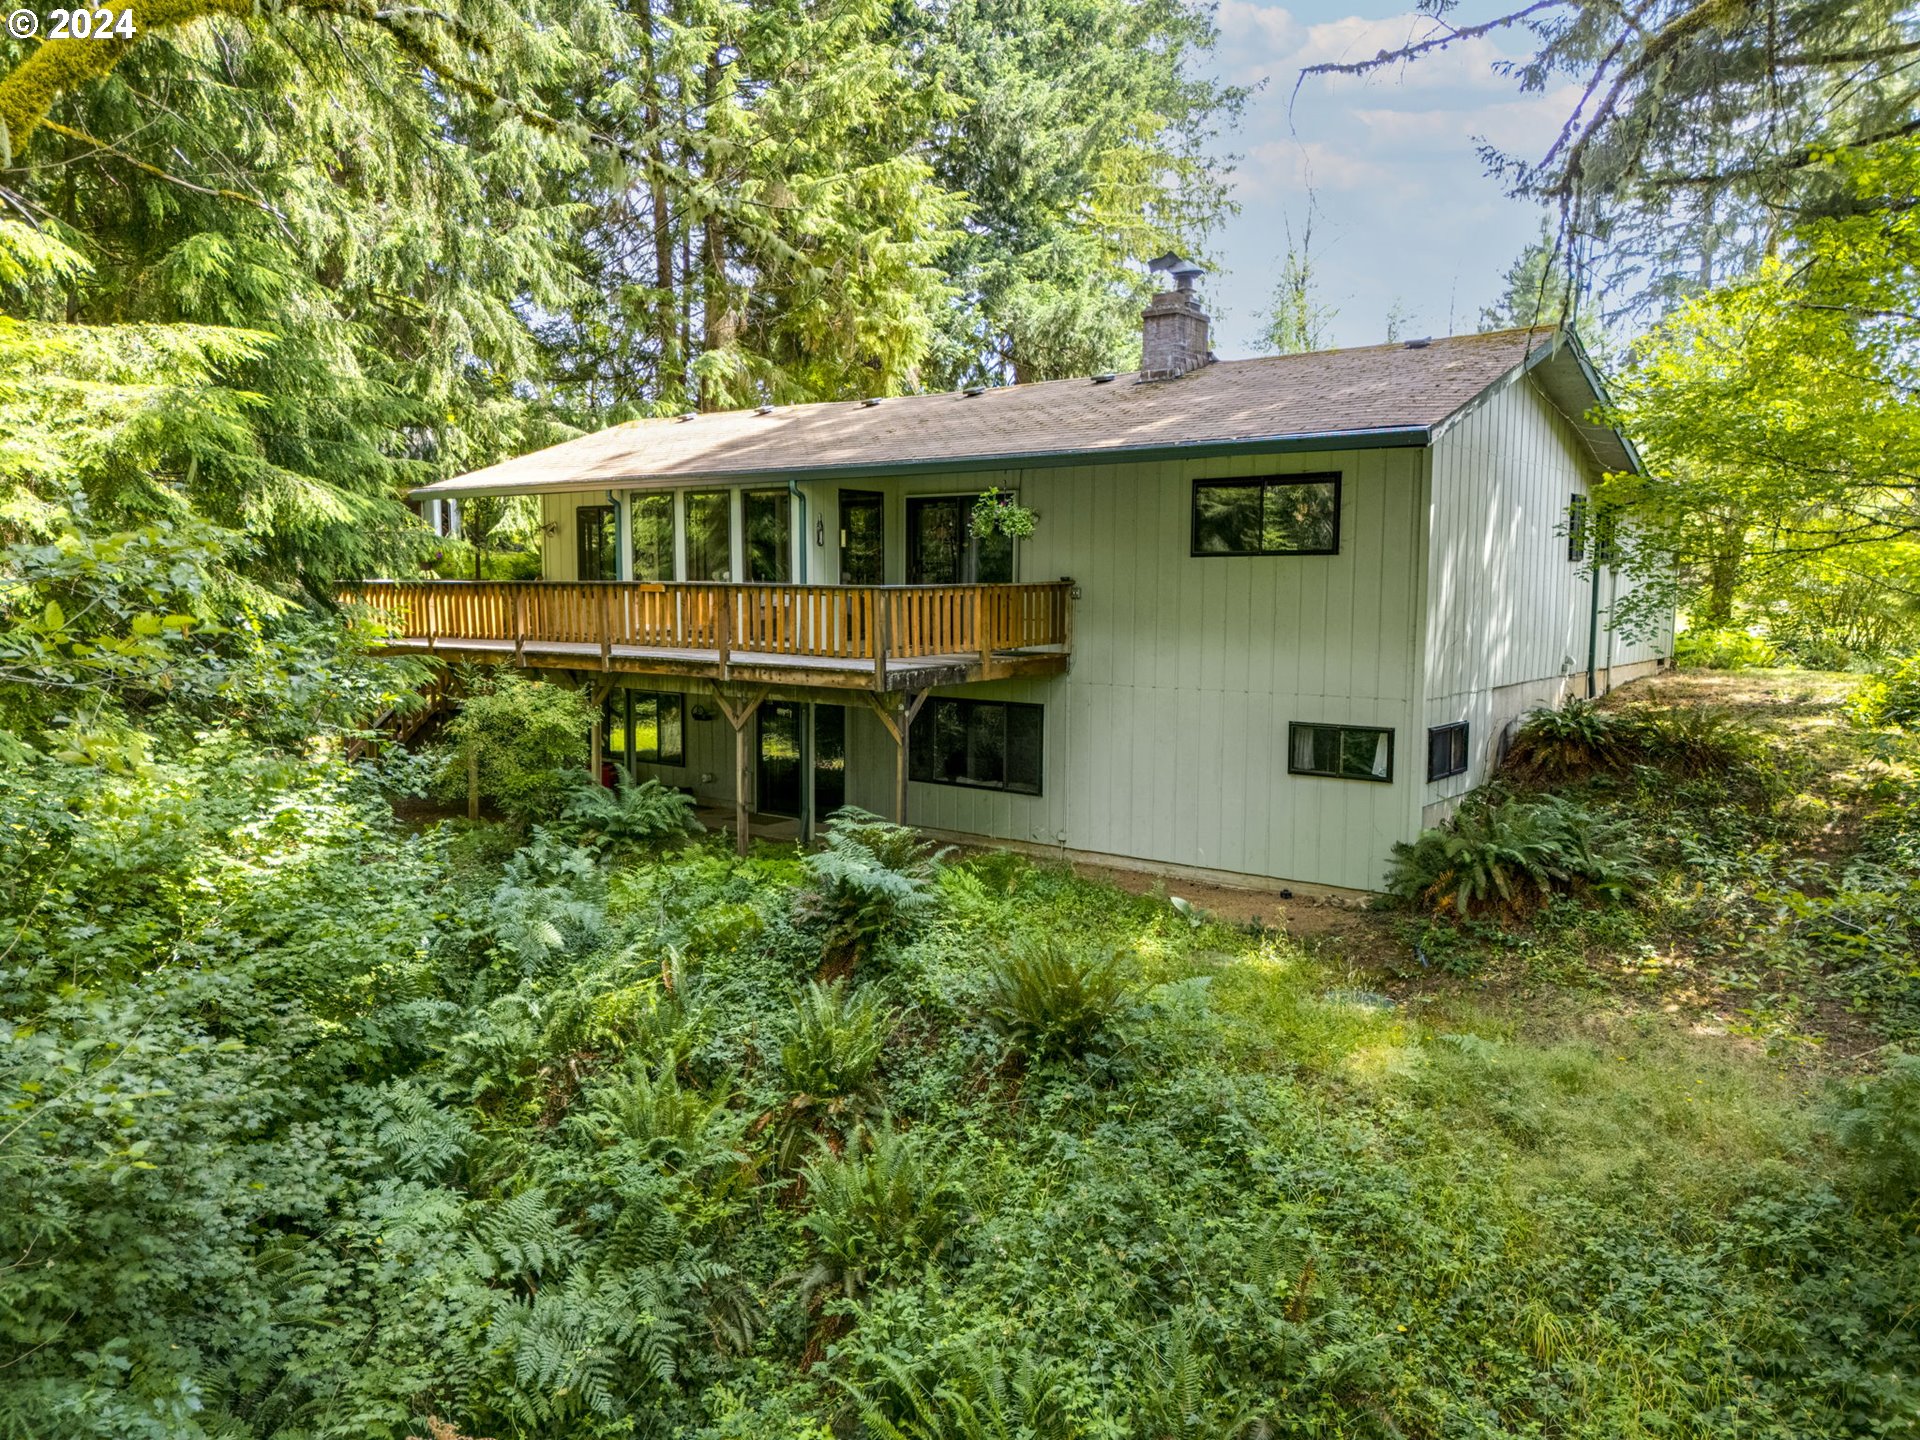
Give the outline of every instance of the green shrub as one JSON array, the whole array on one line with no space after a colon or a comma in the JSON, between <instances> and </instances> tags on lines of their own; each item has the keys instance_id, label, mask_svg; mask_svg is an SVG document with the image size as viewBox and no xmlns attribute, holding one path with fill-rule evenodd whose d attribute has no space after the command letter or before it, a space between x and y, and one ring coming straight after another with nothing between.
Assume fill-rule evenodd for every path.
<instances>
[{"instance_id":1,"label":"green shrub","mask_svg":"<svg viewBox=\"0 0 1920 1440\"><path fill-rule=\"evenodd\" d=\"M929 1156L918 1136L881 1128L863 1152L857 1141L842 1154L823 1153L801 1170L810 1208L801 1223L814 1239L816 1262L800 1283L803 1296L829 1288L854 1298L872 1282L937 1257L955 1230L960 1212L961 1191L949 1171Z\"/></svg>"},{"instance_id":2,"label":"green shrub","mask_svg":"<svg viewBox=\"0 0 1920 1440\"><path fill-rule=\"evenodd\" d=\"M447 724L436 793L449 802L464 800L468 793L470 763L477 757L480 799L517 822L556 817L573 792L591 778L586 773L593 709L586 695L575 687L529 679L507 669L466 674L465 696L455 717Z\"/></svg>"},{"instance_id":3,"label":"green shrub","mask_svg":"<svg viewBox=\"0 0 1920 1440\"><path fill-rule=\"evenodd\" d=\"M1706 706L1655 707L1639 706L1617 713L1627 745L1648 762L1689 778L1751 770L1763 766L1767 750L1757 730L1726 711Z\"/></svg>"},{"instance_id":4,"label":"green shrub","mask_svg":"<svg viewBox=\"0 0 1920 1440\"><path fill-rule=\"evenodd\" d=\"M1757 731L1725 711L1709 707L1637 705L1610 711L1581 698L1569 698L1557 709L1539 708L1525 716L1504 764L1507 773L1523 782L1553 785L1573 783L1598 775L1619 773L1638 763L1653 764L1688 779L1754 768L1765 758L1765 747Z\"/></svg>"},{"instance_id":5,"label":"green shrub","mask_svg":"<svg viewBox=\"0 0 1920 1440\"><path fill-rule=\"evenodd\" d=\"M1729 627L1720 629L1688 629L1675 638L1675 661L1680 667L1732 670L1775 667L1782 663L1782 656L1770 642L1743 629Z\"/></svg>"},{"instance_id":6,"label":"green shrub","mask_svg":"<svg viewBox=\"0 0 1920 1440\"><path fill-rule=\"evenodd\" d=\"M914 920L930 911L937 903L933 886L946 851L937 852L915 832L850 806L835 813L824 827L824 849L805 857L809 884L796 898L795 918L824 927L822 962L829 967L855 964L869 956L882 941L902 934Z\"/></svg>"},{"instance_id":7,"label":"green shrub","mask_svg":"<svg viewBox=\"0 0 1920 1440\"><path fill-rule=\"evenodd\" d=\"M585 948L603 930L607 883L590 852L572 846L536 826L532 841L508 859L501 879L487 902L487 916L497 943L531 973L560 952Z\"/></svg>"},{"instance_id":8,"label":"green shrub","mask_svg":"<svg viewBox=\"0 0 1920 1440\"><path fill-rule=\"evenodd\" d=\"M1079 951L1050 939L1010 950L997 959L989 973L983 1012L1014 1048L1030 1060L1079 1059L1100 1046L1130 1001L1118 953Z\"/></svg>"},{"instance_id":9,"label":"green shrub","mask_svg":"<svg viewBox=\"0 0 1920 1440\"><path fill-rule=\"evenodd\" d=\"M830 983L811 982L797 1000L779 1051L779 1072L790 1093L824 1099L856 1096L867 1088L895 1017L878 995L866 990L850 990L844 978Z\"/></svg>"},{"instance_id":10,"label":"green shrub","mask_svg":"<svg viewBox=\"0 0 1920 1440\"><path fill-rule=\"evenodd\" d=\"M1920 1055L1895 1053L1879 1076L1853 1084L1834 1124L1834 1136L1853 1159L1864 1190L1891 1209L1902 1211L1920 1201Z\"/></svg>"},{"instance_id":11,"label":"green shrub","mask_svg":"<svg viewBox=\"0 0 1920 1440\"><path fill-rule=\"evenodd\" d=\"M723 1083L708 1093L683 1087L672 1065L661 1066L656 1074L648 1058L631 1057L610 1081L596 1087L578 1125L600 1145L617 1145L676 1172L694 1174L737 1168L741 1161L738 1146L739 1116L730 1107L731 1087Z\"/></svg>"},{"instance_id":12,"label":"green shrub","mask_svg":"<svg viewBox=\"0 0 1920 1440\"><path fill-rule=\"evenodd\" d=\"M1529 712L1518 729L1504 766L1514 776L1531 782L1562 783L1621 768L1627 761L1631 741L1626 727L1617 716L1584 699L1570 696L1558 709L1542 708Z\"/></svg>"},{"instance_id":13,"label":"green shrub","mask_svg":"<svg viewBox=\"0 0 1920 1440\"><path fill-rule=\"evenodd\" d=\"M700 832L703 828L695 817L695 803L688 795L650 779L635 786L621 773L615 790L596 784L582 785L569 796L562 811L559 829L586 844L615 852L642 849Z\"/></svg>"},{"instance_id":14,"label":"green shrub","mask_svg":"<svg viewBox=\"0 0 1920 1440\"><path fill-rule=\"evenodd\" d=\"M1920 729L1920 654L1885 665L1862 680L1845 706L1846 713L1855 723L1868 728L1893 728Z\"/></svg>"},{"instance_id":15,"label":"green shrub","mask_svg":"<svg viewBox=\"0 0 1920 1440\"><path fill-rule=\"evenodd\" d=\"M1425 831L1414 843L1395 845L1386 881L1389 894L1437 913L1465 917L1490 911L1516 917L1527 913L1557 892L1600 901L1625 901L1651 879L1635 858L1632 838L1622 823L1609 821L1582 806L1559 799L1512 799L1466 806L1446 825Z\"/></svg>"}]
</instances>

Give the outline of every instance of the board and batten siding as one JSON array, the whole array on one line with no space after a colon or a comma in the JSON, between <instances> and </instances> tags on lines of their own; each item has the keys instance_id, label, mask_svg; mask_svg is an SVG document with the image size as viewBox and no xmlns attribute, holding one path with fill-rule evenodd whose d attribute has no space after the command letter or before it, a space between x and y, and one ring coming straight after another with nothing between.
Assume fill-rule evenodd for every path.
<instances>
[{"instance_id":1,"label":"board and batten siding","mask_svg":"<svg viewBox=\"0 0 1920 1440\"><path fill-rule=\"evenodd\" d=\"M1040 516L1036 533L1019 546L1017 579L1035 581L1071 577L1078 587L1071 672L1055 679L963 687L937 693L1037 702L1046 706L1042 795L1030 796L916 782L910 785L909 816L925 827L1239 874L1377 889L1386 852L1415 823L1424 775L1411 727L1420 714L1415 646L1421 598L1417 550L1425 452L1399 449L1050 467L910 479L886 487L890 497L977 491L991 484L1014 492ZM1319 472L1342 474L1341 552L1334 556L1195 557L1190 554L1193 481ZM1389 784L1288 775L1287 730L1292 720L1378 726L1395 731L1394 778ZM894 751L876 720L853 712L849 735L851 800L884 810ZM889 570L904 547L904 502L889 505Z\"/></svg>"},{"instance_id":2,"label":"board and batten siding","mask_svg":"<svg viewBox=\"0 0 1920 1440\"><path fill-rule=\"evenodd\" d=\"M1490 775L1503 727L1533 707L1556 703L1568 693L1584 693L1593 595L1586 565L1568 558L1567 518L1571 497L1586 494L1601 472L1574 427L1522 373L1488 391L1442 430L1432 445L1427 517L1423 675L1426 727L1465 721L1469 727L1469 771L1424 787L1428 821ZM1638 670L1671 654L1671 630L1647 640L1615 635L1610 628L1611 601L1626 582L1601 571L1597 666L1603 687L1613 670ZM1425 776L1424 728L1419 758L1421 781Z\"/></svg>"}]
</instances>

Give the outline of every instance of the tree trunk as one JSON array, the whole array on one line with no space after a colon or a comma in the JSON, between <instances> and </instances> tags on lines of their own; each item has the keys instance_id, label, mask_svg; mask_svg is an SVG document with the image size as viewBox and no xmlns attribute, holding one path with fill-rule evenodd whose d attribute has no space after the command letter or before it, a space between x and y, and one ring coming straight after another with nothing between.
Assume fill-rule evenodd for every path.
<instances>
[{"instance_id":1,"label":"tree trunk","mask_svg":"<svg viewBox=\"0 0 1920 1440\"><path fill-rule=\"evenodd\" d=\"M662 128L662 92L656 57L651 0L638 0L636 14L643 37L646 96L644 119L647 129L648 180L655 266L655 341L657 352L656 394L680 393L685 388L684 357L679 345L674 290L676 273L670 199L667 188L667 160Z\"/></svg>"},{"instance_id":2,"label":"tree trunk","mask_svg":"<svg viewBox=\"0 0 1920 1440\"><path fill-rule=\"evenodd\" d=\"M1700 605L1698 618L1703 628L1727 628L1731 623L1746 546L1744 519L1736 514L1721 517L1711 544L1706 585Z\"/></svg>"}]
</instances>

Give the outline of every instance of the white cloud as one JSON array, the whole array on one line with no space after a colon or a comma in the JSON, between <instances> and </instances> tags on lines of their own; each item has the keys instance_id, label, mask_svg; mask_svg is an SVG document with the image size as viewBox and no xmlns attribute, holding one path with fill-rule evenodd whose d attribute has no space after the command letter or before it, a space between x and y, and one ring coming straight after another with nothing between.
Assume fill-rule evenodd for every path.
<instances>
[{"instance_id":1,"label":"white cloud","mask_svg":"<svg viewBox=\"0 0 1920 1440\"><path fill-rule=\"evenodd\" d=\"M1218 235L1214 248L1227 272L1213 282L1222 354L1244 353L1259 328L1258 311L1276 281L1289 225L1296 236L1303 229L1309 186L1317 206L1314 235L1321 286L1342 312L1334 327L1336 343L1364 343L1381 338L1386 311L1396 298L1415 312L1417 329L1467 328L1509 261L1537 230L1538 212L1503 195L1498 180L1487 177L1477 151L1480 140L1529 159L1543 153L1574 101L1569 90L1524 95L1498 63L1521 58L1526 35L1483 37L1365 76L1314 76L1295 86L1303 66L1361 61L1434 31L1432 19L1403 11L1386 15L1304 16L1299 9L1247 0L1220 0L1221 72L1235 83L1269 82L1248 104L1244 126L1222 147L1241 156L1233 188L1243 211Z\"/></svg>"}]
</instances>

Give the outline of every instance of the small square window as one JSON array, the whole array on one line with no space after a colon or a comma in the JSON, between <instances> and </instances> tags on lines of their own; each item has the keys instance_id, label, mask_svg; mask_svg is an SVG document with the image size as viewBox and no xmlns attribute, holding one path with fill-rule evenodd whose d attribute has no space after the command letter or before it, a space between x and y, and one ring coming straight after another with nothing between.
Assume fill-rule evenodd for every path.
<instances>
[{"instance_id":1,"label":"small square window","mask_svg":"<svg viewBox=\"0 0 1920 1440\"><path fill-rule=\"evenodd\" d=\"M1385 782L1392 780L1393 730L1380 728L1296 723L1289 726L1288 771L1294 774Z\"/></svg>"},{"instance_id":2,"label":"small square window","mask_svg":"<svg viewBox=\"0 0 1920 1440\"><path fill-rule=\"evenodd\" d=\"M1337 473L1194 482L1191 521L1191 552L1192 556L1329 555L1338 553L1340 477Z\"/></svg>"},{"instance_id":3,"label":"small square window","mask_svg":"<svg viewBox=\"0 0 1920 1440\"><path fill-rule=\"evenodd\" d=\"M1428 732L1429 753L1427 777L1429 781L1436 781L1464 773L1468 768L1468 728L1465 722L1431 728Z\"/></svg>"}]
</instances>

